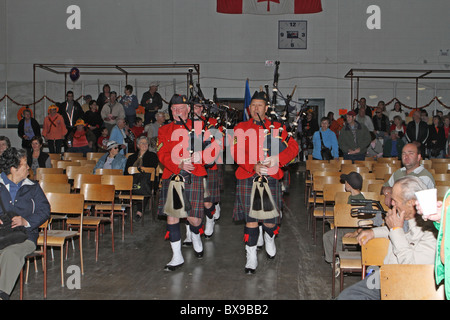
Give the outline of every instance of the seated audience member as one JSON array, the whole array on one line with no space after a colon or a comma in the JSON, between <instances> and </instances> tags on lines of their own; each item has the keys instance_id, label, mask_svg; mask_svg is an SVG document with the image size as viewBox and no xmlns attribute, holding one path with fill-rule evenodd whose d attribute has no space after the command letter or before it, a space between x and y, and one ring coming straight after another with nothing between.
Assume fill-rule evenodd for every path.
<instances>
[{"instance_id":1,"label":"seated audience member","mask_svg":"<svg viewBox=\"0 0 450 320\"><path fill-rule=\"evenodd\" d=\"M420 163L422 159L420 147L417 143L409 143L404 146L402 150L402 162L404 167L400 168L392 174L390 178L383 186L381 193L385 195L385 205L390 206L392 201L391 200L392 187L396 181L405 176L415 176L421 179L424 183L428 189L435 188L435 181L433 176L428 170L423 167Z\"/></svg>"},{"instance_id":2,"label":"seated audience member","mask_svg":"<svg viewBox=\"0 0 450 320\"><path fill-rule=\"evenodd\" d=\"M19 121L18 128L18 135L22 140L22 148L29 150L31 149L31 139L36 136L41 136L40 127L39 123L31 116L31 111L28 109L24 109L23 114L23 118Z\"/></svg>"},{"instance_id":3,"label":"seated audience member","mask_svg":"<svg viewBox=\"0 0 450 320\"><path fill-rule=\"evenodd\" d=\"M402 109L401 106L400 102L396 101L394 105L394 109L392 109L389 113L389 120L393 122L395 117L397 116L400 117L402 123L403 122L404 122L406 118L405 114Z\"/></svg>"},{"instance_id":4,"label":"seated audience member","mask_svg":"<svg viewBox=\"0 0 450 320\"><path fill-rule=\"evenodd\" d=\"M384 114L383 109L382 107L377 107L376 112L375 110L375 115L372 119L374 128L374 133L375 133L377 137L385 139L388 136L390 127L390 123L388 118L389 117Z\"/></svg>"},{"instance_id":5,"label":"seated audience member","mask_svg":"<svg viewBox=\"0 0 450 320\"><path fill-rule=\"evenodd\" d=\"M363 178L359 173L355 172L351 172L348 174L342 174L341 177L345 184L345 191L350 193L348 199L348 204L350 204L352 199L358 200L365 199L361 191L363 184ZM333 229L326 232L323 236L323 244L325 256L325 261L332 264L333 260L334 229ZM342 248L342 237L356 237L354 234L356 228L339 228L337 236L337 243L336 248Z\"/></svg>"},{"instance_id":6,"label":"seated audience member","mask_svg":"<svg viewBox=\"0 0 450 320\"><path fill-rule=\"evenodd\" d=\"M431 222L426 223L421 218L419 221L416 209L416 200L415 192L427 189L427 187L419 177L407 176L396 181L393 187L392 194L392 209L388 210L385 219L386 226L368 229L361 231L357 237L359 244L363 245L372 239L377 238L386 238L390 240L388 251L384 259L384 264L434 264L436 251L436 237ZM379 277L379 270L368 267L374 273L353 285L343 290L337 300L381 300L380 290L378 286L368 285L374 281L372 277Z\"/></svg>"},{"instance_id":7,"label":"seated audience member","mask_svg":"<svg viewBox=\"0 0 450 320\"><path fill-rule=\"evenodd\" d=\"M107 152L106 145L105 143L109 140L109 133L107 128L105 127L104 126L101 130L101 135L97 140L97 152Z\"/></svg>"},{"instance_id":8,"label":"seated audience member","mask_svg":"<svg viewBox=\"0 0 450 320\"><path fill-rule=\"evenodd\" d=\"M9 138L5 136L0 136L0 155L7 149L11 147L11 143Z\"/></svg>"},{"instance_id":9,"label":"seated audience member","mask_svg":"<svg viewBox=\"0 0 450 320\"><path fill-rule=\"evenodd\" d=\"M85 122L80 118L75 124L75 129L69 134L68 139L71 143L71 147L68 150L68 152L76 152L83 153L83 156L86 156L87 152L93 152L93 146L96 140L94 133L90 129L86 128Z\"/></svg>"},{"instance_id":10,"label":"seated audience member","mask_svg":"<svg viewBox=\"0 0 450 320\"><path fill-rule=\"evenodd\" d=\"M100 138L101 133L101 129L103 126L103 120L98 110L98 106L96 101L92 99L89 103L89 107L88 111L86 111L83 117L83 118L86 123L88 128L95 134L96 139Z\"/></svg>"},{"instance_id":11,"label":"seated audience member","mask_svg":"<svg viewBox=\"0 0 450 320\"><path fill-rule=\"evenodd\" d=\"M444 158L446 140L445 137L445 131L439 116L433 116L432 120L433 124L429 125L429 136L427 142L427 149L429 158Z\"/></svg>"},{"instance_id":12,"label":"seated audience member","mask_svg":"<svg viewBox=\"0 0 450 320\"><path fill-rule=\"evenodd\" d=\"M145 126L143 131L147 133L147 137L150 139L153 137L157 137L159 128L165 124L165 113L161 111L160 111L156 113L155 118L155 122L150 123L146 125Z\"/></svg>"},{"instance_id":13,"label":"seated audience member","mask_svg":"<svg viewBox=\"0 0 450 320\"><path fill-rule=\"evenodd\" d=\"M130 133L127 129L126 126L125 118L117 118L116 123L116 124L112 129L110 133L110 140L116 141L120 146L120 153L124 154L128 153L128 149L129 147L128 145L129 139L126 138L129 137Z\"/></svg>"},{"instance_id":14,"label":"seated audience member","mask_svg":"<svg viewBox=\"0 0 450 320\"><path fill-rule=\"evenodd\" d=\"M21 270L22 270L26 256L36 250L36 246L39 233L39 226L50 218L50 206L46 196L38 183L27 178L29 172L27 162L27 154L25 150L12 147L4 151L0 157L0 196L3 202L4 210L0 205L0 216L5 215L4 211L13 212L16 216L12 218L12 224L17 227L24 226L28 235L28 239L21 243L13 244L6 247L0 251L0 300L8 300L13 290Z\"/></svg>"},{"instance_id":15,"label":"seated audience member","mask_svg":"<svg viewBox=\"0 0 450 320\"><path fill-rule=\"evenodd\" d=\"M31 152L28 152L27 159L27 163L33 172L34 176L36 176L36 168L52 168L51 160L48 153L42 151L43 141L42 137L33 137L31 140Z\"/></svg>"},{"instance_id":16,"label":"seated audience member","mask_svg":"<svg viewBox=\"0 0 450 320\"><path fill-rule=\"evenodd\" d=\"M372 119L372 117L367 116L365 110L366 109L360 108L358 112L355 120L360 123L365 125L370 132L372 132L374 131L374 127Z\"/></svg>"},{"instance_id":17,"label":"seated audience member","mask_svg":"<svg viewBox=\"0 0 450 320\"><path fill-rule=\"evenodd\" d=\"M365 155L369 144L371 140L370 134L366 126L359 123L355 120L357 114L353 111L351 111L346 114L346 124L340 132L338 141L339 147L343 153L343 158L346 160L365 160Z\"/></svg>"},{"instance_id":18,"label":"seated audience member","mask_svg":"<svg viewBox=\"0 0 450 320\"><path fill-rule=\"evenodd\" d=\"M63 146L65 137L67 133L67 129L62 115L58 113L59 108L55 105L51 105L48 109L48 116L44 118L44 122L42 132L42 136L46 139L49 149L49 153L56 153L60 154Z\"/></svg>"},{"instance_id":19,"label":"seated audience member","mask_svg":"<svg viewBox=\"0 0 450 320\"><path fill-rule=\"evenodd\" d=\"M367 150L366 157L371 157L369 158L377 159L383 156L383 145L376 136L375 133L371 132L370 131L371 138L371 142L368 147Z\"/></svg>"},{"instance_id":20,"label":"seated audience member","mask_svg":"<svg viewBox=\"0 0 450 320\"><path fill-rule=\"evenodd\" d=\"M116 142L110 139L106 144L107 152L97 162L93 170L94 175L96 170L100 168L107 169L120 169L124 171L127 159L123 154L119 153L119 149L120 145Z\"/></svg>"},{"instance_id":21,"label":"seated audience member","mask_svg":"<svg viewBox=\"0 0 450 320\"><path fill-rule=\"evenodd\" d=\"M391 126L390 127L390 132L395 131L404 135L406 134L406 125L405 125L400 117L401 116L396 116L393 118L393 122Z\"/></svg>"},{"instance_id":22,"label":"seated audience member","mask_svg":"<svg viewBox=\"0 0 450 320\"><path fill-rule=\"evenodd\" d=\"M444 116L440 119L442 119L445 135L445 139L448 140L449 135L450 123L450 117L448 116Z\"/></svg>"},{"instance_id":23,"label":"seated audience member","mask_svg":"<svg viewBox=\"0 0 450 320\"><path fill-rule=\"evenodd\" d=\"M321 126L319 130L314 133L313 138L313 159L323 160L321 154L322 144L323 140L323 145L331 150L332 157L335 159L339 159L339 151L338 142L336 136L333 131L329 130L329 118L323 117L321 120Z\"/></svg>"},{"instance_id":24,"label":"seated audience member","mask_svg":"<svg viewBox=\"0 0 450 320\"><path fill-rule=\"evenodd\" d=\"M127 175L129 167L148 167L155 168L155 171L158 165L159 161L156 153L149 151L149 142L147 136L142 136L137 139L137 149L138 151L130 155L127 160L125 167L124 174ZM141 218L145 208L148 202L148 198L146 196L142 202L142 206L141 211L136 211L136 217L138 220Z\"/></svg>"},{"instance_id":25,"label":"seated audience member","mask_svg":"<svg viewBox=\"0 0 450 320\"><path fill-rule=\"evenodd\" d=\"M383 145L383 157L396 157L399 159L401 159L402 150L405 144L403 140L400 137L398 131L394 130L392 130L390 134L390 138L386 139Z\"/></svg>"}]
</instances>

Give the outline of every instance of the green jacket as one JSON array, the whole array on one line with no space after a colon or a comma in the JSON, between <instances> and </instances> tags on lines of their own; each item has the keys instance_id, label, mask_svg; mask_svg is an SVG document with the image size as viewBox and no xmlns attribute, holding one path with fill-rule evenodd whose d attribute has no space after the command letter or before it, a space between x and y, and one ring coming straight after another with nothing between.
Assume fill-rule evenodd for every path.
<instances>
[{"instance_id":1,"label":"green jacket","mask_svg":"<svg viewBox=\"0 0 450 320\"><path fill-rule=\"evenodd\" d=\"M346 154L350 149L354 150L355 149L360 148L360 154L366 154L367 148L371 141L371 137L369 131L365 125L359 123L359 122L355 121L357 127L356 134L356 144L355 142L353 134L348 124L343 127L340 132L338 141L340 149Z\"/></svg>"},{"instance_id":2,"label":"green jacket","mask_svg":"<svg viewBox=\"0 0 450 320\"><path fill-rule=\"evenodd\" d=\"M448 226L448 222L446 222L446 226L445 231L443 227L443 223L439 223L435 222L434 225L439 231L437 239L437 247L435 261L435 276L436 284L440 284L444 279L444 284L445 292L447 300L450 299L450 235L450 229ZM441 220L446 219L447 215L449 212L450 206L445 206L446 200L450 193L449 189L444 197L442 215ZM445 236L444 245L445 252L444 265L442 262L440 257L441 251L441 242L445 232Z\"/></svg>"}]
</instances>

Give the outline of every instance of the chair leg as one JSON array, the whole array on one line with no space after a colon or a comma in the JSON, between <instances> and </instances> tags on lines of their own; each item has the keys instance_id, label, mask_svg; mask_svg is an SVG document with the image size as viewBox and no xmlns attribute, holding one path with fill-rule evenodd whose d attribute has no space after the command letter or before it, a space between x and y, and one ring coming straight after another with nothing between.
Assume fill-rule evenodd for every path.
<instances>
[{"instance_id":1,"label":"chair leg","mask_svg":"<svg viewBox=\"0 0 450 320\"><path fill-rule=\"evenodd\" d=\"M82 238L80 234L79 240L79 244L80 250L79 248L80 254L80 260L81 270L81 274L84 275L84 264L83 257L82 242Z\"/></svg>"},{"instance_id":2,"label":"chair leg","mask_svg":"<svg viewBox=\"0 0 450 320\"><path fill-rule=\"evenodd\" d=\"M19 299L22 300L23 300L23 267L20 272L19 283L20 281L20 295Z\"/></svg>"},{"instance_id":3,"label":"chair leg","mask_svg":"<svg viewBox=\"0 0 450 320\"><path fill-rule=\"evenodd\" d=\"M60 248L61 252L60 255L61 261L60 265L61 271L60 269L61 275L61 286L64 287L64 265L63 267L64 261L64 244L62 244Z\"/></svg>"},{"instance_id":4,"label":"chair leg","mask_svg":"<svg viewBox=\"0 0 450 320\"><path fill-rule=\"evenodd\" d=\"M99 225L96 226L95 234L96 250L96 262L98 261L98 257L99 245L99 234L100 230L99 229Z\"/></svg>"}]
</instances>

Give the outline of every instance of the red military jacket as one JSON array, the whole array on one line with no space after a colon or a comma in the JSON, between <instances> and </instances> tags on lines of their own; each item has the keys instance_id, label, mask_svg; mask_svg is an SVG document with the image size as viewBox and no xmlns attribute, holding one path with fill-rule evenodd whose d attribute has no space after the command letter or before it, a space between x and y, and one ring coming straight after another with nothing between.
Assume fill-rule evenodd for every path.
<instances>
[{"instance_id":1,"label":"red military jacket","mask_svg":"<svg viewBox=\"0 0 450 320\"><path fill-rule=\"evenodd\" d=\"M174 121L159 128L158 133L157 154L160 162L164 167L162 178L167 180L173 174L179 174L180 170L179 165L183 159L191 158L191 154L189 149L190 143L190 137L186 128L183 124ZM208 162L215 154L215 150L210 148L219 148L217 142L212 139L214 141L204 150L194 150L201 154L202 158L199 163L194 163L194 169L191 173L197 176L206 176L207 174L205 167L205 160ZM202 121L194 121L194 127L196 135L200 135L204 126ZM192 119L187 119L186 124L187 128L192 129ZM206 130L204 134L204 141L211 134Z\"/></svg>"},{"instance_id":2,"label":"red military jacket","mask_svg":"<svg viewBox=\"0 0 450 320\"><path fill-rule=\"evenodd\" d=\"M264 140L265 136L264 127L256 122L253 118L244 122L240 122L234 129L234 137L233 145L234 149L231 153L233 156L235 161L238 165L235 175L237 179L246 179L255 175L254 166L257 163L263 161L265 156L264 151ZM288 135L285 127L283 126L280 143L286 143L287 145L285 149L279 153L279 163L278 168L275 173L269 175L276 179L281 179L285 173L281 169L291 162L298 155L299 147L297 143L294 139L290 139L287 143L285 142ZM281 125L279 122L274 122L272 130L276 133L280 129ZM265 117L264 122L265 128L269 129L271 125L271 121Z\"/></svg>"}]
</instances>

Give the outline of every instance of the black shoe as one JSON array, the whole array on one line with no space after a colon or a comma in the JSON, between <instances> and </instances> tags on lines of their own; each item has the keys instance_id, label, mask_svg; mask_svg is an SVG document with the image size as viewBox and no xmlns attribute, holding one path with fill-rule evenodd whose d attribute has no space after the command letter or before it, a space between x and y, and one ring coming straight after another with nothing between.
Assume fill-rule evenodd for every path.
<instances>
[{"instance_id":1,"label":"black shoe","mask_svg":"<svg viewBox=\"0 0 450 320\"><path fill-rule=\"evenodd\" d=\"M188 241L184 241L186 242L183 242L182 246L185 247L192 247L192 242Z\"/></svg>"},{"instance_id":2,"label":"black shoe","mask_svg":"<svg viewBox=\"0 0 450 320\"><path fill-rule=\"evenodd\" d=\"M253 274L257 271L255 269L249 268L245 268L245 273L251 275L249 274Z\"/></svg>"},{"instance_id":3,"label":"black shoe","mask_svg":"<svg viewBox=\"0 0 450 320\"><path fill-rule=\"evenodd\" d=\"M0 300L9 300L10 298L10 296L6 293L2 291L0 291Z\"/></svg>"},{"instance_id":4,"label":"black shoe","mask_svg":"<svg viewBox=\"0 0 450 320\"><path fill-rule=\"evenodd\" d=\"M197 253L194 249L195 256L199 259L202 259L203 257L204 251L198 252Z\"/></svg>"},{"instance_id":5,"label":"black shoe","mask_svg":"<svg viewBox=\"0 0 450 320\"><path fill-rule=\"evenodd\" d=\"M183 263L175 266L167 265L164 267L164 271L169 271L173 272L174 271L183 265Z\"/></svg>"}]
</instances>

